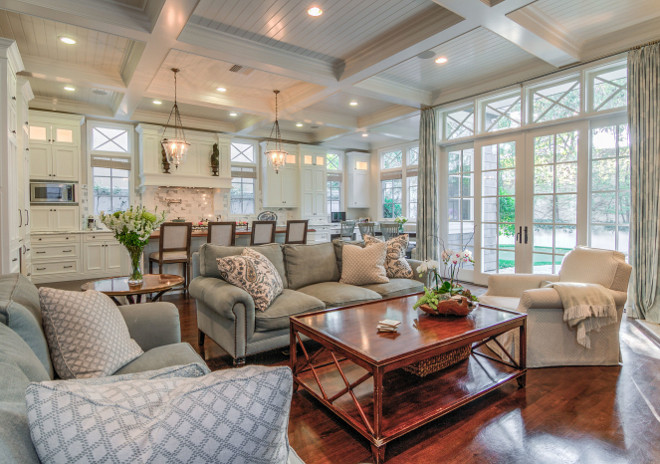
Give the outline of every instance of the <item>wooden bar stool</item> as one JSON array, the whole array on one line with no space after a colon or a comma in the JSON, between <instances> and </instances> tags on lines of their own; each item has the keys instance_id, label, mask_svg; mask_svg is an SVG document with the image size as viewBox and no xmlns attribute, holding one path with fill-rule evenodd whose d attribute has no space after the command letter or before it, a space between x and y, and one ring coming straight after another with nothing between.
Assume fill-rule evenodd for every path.
<instances>
[{"instance_id":1,"label":"wooden bar stool","mask_svg":"<svg viewBox=\"0 0 660 464\"><path fill-rule=\"evenodd\" d=\"M285 244L307 244L307 238L308 220L288 220L286 227Z\"/></svg>"},{"instance_id":2,"label":"wooden bar stool","mask_svg":"<svg viewBox=\"0 0 660 464\"><path fill-rule=\"evenodd\" d=\"M158 269L160 274L164 264L182 264L184 273L184 294L187 298L188 292L188 286L190 279L190 272L192 223L188 222L165 222L160 227L160 232L159 251L151 253L149 257L149 273L153 274L153 262L158 263Z\"/></svg>"},{"instance_id":3,"label":"wooden bar stool","mask_svg":"<svg viewBox=\"0 0 660 464\"><path fill-rule=\"evenodd\" d=\"M400 235L399 230L399 223L380 223L380 229L382 234L385 241L389 240L389 239Z\"/></svg>"},{"instance_id":4,"label":"wooden bar stool","mask_svg":"<svg viewBox=\"0 0 660 464\"><path fill-rule=\"evenodd\" d=\"M354 240L354 233L356 221L354 220L347 220L345 221L341 221L340 226L340 234L341 240Z\"/></svg>"},{"instance_id":5,"label":"wooden bar stool","mask_svg":"<svg viewBox=\"0 0 660 464\"><path fill-rule=\"evenodd\" d=\"M207 243L225 246L235 246L236 236L236 222L209 222L208 224Z\"/></svg>"},{"instance_id":6,"label":"wooden bar stool","mask_svg":"<svg viewBox=\"0 0 660 464\"><path fill-rule=\"evenodd\" d=\"M364 236L367 235L374 236L375 234L375 223L373 222L361 222L357 224L363 241L364 240Z\"/></svg>"},{"instance_id":7,"label":"wooden bar stool","mask_svg":"<svg viewBox=\"0 0 660 464\"><path fill-rule=\"evenodd\" d=\"M276 221L253 221L252 224L251 238L250 245L257 245L271 243L275 242L276 225Z\"/></svg>"}]
</instances>

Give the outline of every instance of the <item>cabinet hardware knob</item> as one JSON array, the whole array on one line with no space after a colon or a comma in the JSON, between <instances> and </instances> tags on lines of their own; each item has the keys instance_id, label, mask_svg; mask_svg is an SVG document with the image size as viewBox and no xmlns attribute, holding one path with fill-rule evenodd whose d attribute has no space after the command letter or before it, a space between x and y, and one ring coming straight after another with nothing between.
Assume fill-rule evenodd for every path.
<instances>
[{"instance_id":1,"label":"cabinet hardware knob","mask_svg":"<svg viewBox=\"0 0 660 464\"><path fill-rule=\"evenodd\" d=\"M70 265L68 266L63 266L63 269L71 268L74 266Z\"/></svg>"},{"instance_id":2,"label":"cabinet hardware knob","mask_svg":"<svg viewBox=\"0 0 660 464\"><path fill-rule=\"evenodd\" d=\"M15 98L17 97L13 96L10 98L15 101L17 99Z\"/></svg>"},{"instance_id":3,"label":"cabinet hardware knob","mask_svg":"<svg viewBox=\"0 0 660 464\"><path fill-rule=\"evenodd\" d=\"M15 135L16 134L16 130L12 130L11 132Z\"/></svg>"},{"instance_id":4,"label":"cabinet hardware knob","mask_svg":"<svg viewBox=\"0 0 660 464\"><path fill-rule=\"evenodd\" d=\"M13 258L12 261L13 262L17 261L19 259L17 258Z\"/></svg>"},{"instance_id":5,"label":"cabinet hardware knob","mask_svg":"<svg viewBox=\"0 0 660 464\"><path fill-rule=\"evenodd\" d=\"M38 241L42 241L42 238L38 238Z\"/></svg>"},{"instance_id":6,"label":"cabinet hardware knob","mask_svg":"<svg viewBox=\"0 0 660 464\"><path fill-rule=\"evenodd\" d=\"M62 250L63 253L67 253L72 252L72 250Z\"/></svg>"},{"instance_id":7,"label":"cabinet hardware knob","mask_svg":"<svg viewBox=\"0 0 660 464\"><path fill-rule=\"evenodd\" d=\"M46 268L44 267L41 268L37 267L36 270L46 270Z\"/></svg>"},{"instance_id":8,"label":"cabinet hardware knob","mask_svg":"<svg viewBox=\"0 0 660 464\"><path fill-rule=\"evenodd\" d=\"M36 254L44 254L47 252L43 251L37 251Z\"/></svg>"},{"instance_id":9,"label":"cabinet hardware knob","mask_svg":"<svg viewBox=\"0 0 660 464\"><path fill-rule=\"evenodd\" d=\"M32 251L31 250L31 248L26 248L26 252Z\"/></svg>"},{"instance_id":10,"label":"cabinet hardware knob","mask_svg":"<svg viewBox=\"0 0 660 464\"><path fill-rule=\"evenodd\" d=\"M28 148L24 149L29 152L31 150Z\"/></svg>"},{"instance_id":11,"label":"cabinet hardware knob","mask_svg":"<svg viewBox=\"0 0 660 464\"><path fill-rule=\"evenodd\" d=\"M25 125L29 125L29 122L27 121L25 121Z\"/></svg>"}]
</instances>

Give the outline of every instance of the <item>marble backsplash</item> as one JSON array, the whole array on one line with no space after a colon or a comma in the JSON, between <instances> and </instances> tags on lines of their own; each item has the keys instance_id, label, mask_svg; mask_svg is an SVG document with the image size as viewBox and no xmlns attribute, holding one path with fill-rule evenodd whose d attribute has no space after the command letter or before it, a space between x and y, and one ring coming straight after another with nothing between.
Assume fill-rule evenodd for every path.
<instances>
[{"instance_id":1,"label":"marble backsplash","mask_svg":"<svg viewBox=\"0 0 660 464\"><path fill-rule=\"evenodd\" d=\"M197 222L202 219L215 220L216 216L222 215L224 218L224 205L223 196L218 189L206 188L148 187L142 195L142 205L150 209L157 209L157 211L167 211L167 220L171 220L179 218L183 218L187 221Z\"/></svg>"}]
</instances>

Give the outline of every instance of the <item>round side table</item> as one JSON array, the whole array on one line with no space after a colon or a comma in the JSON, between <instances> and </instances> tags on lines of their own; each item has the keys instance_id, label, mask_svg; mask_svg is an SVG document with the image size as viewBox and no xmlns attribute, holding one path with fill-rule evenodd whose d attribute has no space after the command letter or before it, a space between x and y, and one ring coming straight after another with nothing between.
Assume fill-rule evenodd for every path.
<instances>
[{"instance_id":1,"label":"round side table","mask_svg":"<svg viewBox=\"0 0 660 464\"><path fill-rule=\"evenodd\" d=\"M156 293L156 295L150 301L158 301L162 295L176 286L184 283L184 278L178 275L160 274L144 274L142 284L138 285L128 285L129 276L104 279L87 282L81 286L81 290L95 290L103 293L107 295L118 305L121 303L115 298L121 296L125 297L130 304L140 303L142 299L142 295Z\"/></svg>"}]
</instances>

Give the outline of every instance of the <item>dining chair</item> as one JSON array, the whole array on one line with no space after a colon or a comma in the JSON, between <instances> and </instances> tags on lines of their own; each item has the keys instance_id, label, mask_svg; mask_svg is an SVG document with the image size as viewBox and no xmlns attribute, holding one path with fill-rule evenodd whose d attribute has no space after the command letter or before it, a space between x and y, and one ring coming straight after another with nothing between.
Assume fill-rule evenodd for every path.
<instances>
[{"instance_id":1,"label":"dining chair","mask_svg":"<svg viewBox=\"0 0 660 464\"><path fill-rule=\"evenodd\" d=\"M234 246L236 238L236 222L208 222L207 243L225 246Z\"/></svg>"},{"instance_id":2,"label":"dining chair","mask_svg":"<svg viewBox=\"0 0 660 464\"><path fill-rule=\"evenodd\" d=\"M375 236L375 223L373 222L359 222L357 225L363 240L365 235Z\"/></svg>"},{"instance_id":3,"label":"dining chair","mask_svg":"<svg viewBox=\"0 0 660 464\"><path fill-rule=\"evenodd\" d=\"M393 237L399 236L399 223L380 223L380 229L384 240L386 241Z\"/></svg>"},{"instance_id":4,"label":"dining chair","mask_svg":"<svg viewBox=\"0 0 660 464\"><path fill-rule=\"evenodd\" d=\"M276 221L257 221L252 222L251 240L250 243L252 245L257 245L271 243L275 242Z\"/></svg>"},{"instance_id":5,"label":"dining chair","mask_svg":"<svg viewBox=\"0 0 660 464\"><path fill-rule=\"evenodd\" d=\"M158 262L158 271L162 274L163 264L182 264L183 268L184 286L184 294L187 298L188 292L188 285L190 281L191 261L191 246L192 226L192 222L165 222L160 227L159 251L149 254L149 274L153 273L153 264Z\"/></svg>"},{"instance_id":6,"label":"dining chair","mask_svg":"<svg viewBox=\"0 0 660 464\"><path fill-rule=\"evenodd\" d=\"M308 220L288 220L286 227L285 244L307 244L307 238Z\"/></svg>"},{"instance_id":7,"label":"dining chair","mask_svg":"<svg viewBox=\"0 0 660 464\"><path fill-rule=\"evenodd\" d=\"M345 221L341 221L340 226L340 236L341 240L354 240L354 232L356 221L354 220L347 220Z\"/></svg>"}]
</instances>

